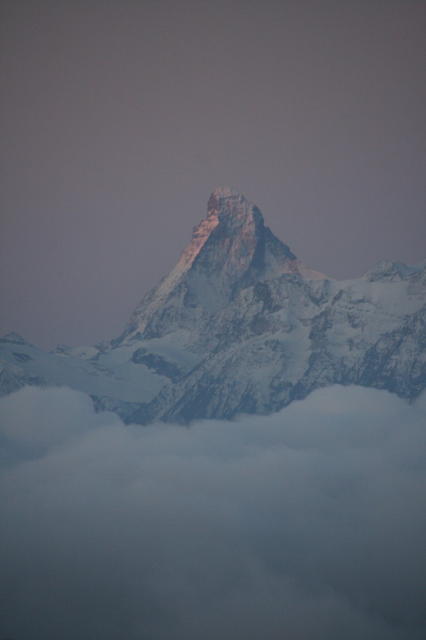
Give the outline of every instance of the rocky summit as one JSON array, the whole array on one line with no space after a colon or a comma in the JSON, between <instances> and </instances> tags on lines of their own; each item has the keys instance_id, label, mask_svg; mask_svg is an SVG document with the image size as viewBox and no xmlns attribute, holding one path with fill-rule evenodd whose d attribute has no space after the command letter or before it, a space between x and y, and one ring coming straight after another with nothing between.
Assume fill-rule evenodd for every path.
<instances>
[{"instance_id":1,"label":"rocky summit","mask_svg":"<svg viewBox=\"0 0 426 640\"><path fill-rule=\"evenodd\" d=\"M416 398L426 386L426 263L412 266L396 262L381 262L360 279L337 281L309 268L267 228L259 208L235 190L221 187L214 190L208 201L207 215L193 231L192 238L175 267L138 305L123 333L108 344L75 348L59 347L51 353L44 352L13 333L0 339L0 388L3 395L26 385L66 385L90 394L97 409L115 411L127 422L148 423L156 420L186 422L201 418L231 418L240 413L270 413L304 397L316 388L334 384L354 384L387 390L409 400Z\"/></svg>"}]
</instances>

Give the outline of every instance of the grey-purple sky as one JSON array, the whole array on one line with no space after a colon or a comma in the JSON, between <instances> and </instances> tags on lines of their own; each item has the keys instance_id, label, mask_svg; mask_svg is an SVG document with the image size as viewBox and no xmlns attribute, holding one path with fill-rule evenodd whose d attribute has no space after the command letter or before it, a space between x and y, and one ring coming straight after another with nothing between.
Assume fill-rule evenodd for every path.
<instances>
[{"instance_id":1,"label":"grey-purple sky","mask_svg":"<svg viewBox=\"0 0 426 640\"><path fill-rule=\"evenodd\" d=\"M204 215L209 192L218 184L231 184L259 205L270 228L312 267L339 278L359 276L381 258L415 262L426 258L424 150L426 3L422 0L173 1L7 1L1 3L1 155L2 189L0 285L1 289L1 331L15 330L41 346L90 343L119 334L137 302L173 265L191 236L191 229Z\"/></svg>"}]
</instances>

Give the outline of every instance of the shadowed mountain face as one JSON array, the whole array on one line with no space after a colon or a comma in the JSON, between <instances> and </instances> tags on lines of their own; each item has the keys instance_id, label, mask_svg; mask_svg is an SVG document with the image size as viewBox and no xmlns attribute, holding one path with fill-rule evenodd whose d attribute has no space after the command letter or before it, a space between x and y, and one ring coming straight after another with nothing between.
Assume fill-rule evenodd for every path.
<instances>
[{"instance_id":1,"label":"shadowed mountain face","mask_svg":"<svg viewBox=\"0 0 426 640\"><path fill-rule=\"evenodd\" d=\"M274 236L270 229L266 227L260 210L237 192L228 188L216 188L209 198L207 216L194 230L191 242L183 252L175 268L142 302L134 314L126 335L138 331L152 337L170 332L172 317L176 316L180 326L190 326L195 318L209 316L233 301L240 290L260 280L270 279L285 273L302 275L313 278L325 278L322 274L310 270L300 262L287 246Z\"/></svg>"},{"instance_id":2,"label":"shadowed mountain face","mask_svg":"<svg viewBox=\"0 0 426 640\"><path fill-rule=\"evenodd\" d=\"M194 229L191 242L183 252L175 268L140 303L122 335L107 345L69 349L59 346L54 353L45 353L16 336L5 336L0 344L1 369L0 378L3 394L27 384L67 385L90 394L98 408L115 410L124 420L145 423L158 419L187 422L202 417L230 418L238 413L271 413L317 388L333 384L355 384L386 389L409 399L415 398L426 386L426 265L409 266L393 262L381 263L361 279L338 282L308 268L265 225L260 210L233 189L219 187L210 195L206 218Z\"/></svg>"}]
</instances>

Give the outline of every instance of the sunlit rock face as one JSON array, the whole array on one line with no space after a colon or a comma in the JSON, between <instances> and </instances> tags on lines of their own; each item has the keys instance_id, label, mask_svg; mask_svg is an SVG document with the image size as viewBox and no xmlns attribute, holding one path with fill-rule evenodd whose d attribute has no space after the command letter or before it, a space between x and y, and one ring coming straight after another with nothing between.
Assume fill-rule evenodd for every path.
<instances>
[{"instance_id":1,"label":"sunlit rock face","mask_svg":"<svg viewBox=\"0 0 426 640\"><path fill-rule=\"evenodd\" d=\"M266 227L260 210L237 191L226 187L219 187L213 191L208 201L207 216L194 230L191 242L183 252L176 266L160 285L146 296L132 318L126 336L138 333L157 338L173 328L191 328L194 322L204 321L212 314L223 308L233 300L241 289L259 280L267 280L285 273L320 279L326 277L309 269Z\"/></svg>"},{"instance_id":2,"label":"sunlit rock face","mask_svg":"<svg viewBox=\"0 0 426 640\"><path fill-rule=\"evenodd\" d=\"M198 418L231 418L239 413L272 413L317 388L335 384L355 384L388 390L410 400L415 399L426 386L426 264L406 265L396 262L381 262L360 279L336 281L308 268L268 228L259 209L234 189L220 187L214 190L208 201L207 215L193 231L192 238L175 267L140 303L122 335L106 344L93 347L61 348L47 354L13 335L0 340L0 386L5 394L27 384L67 385L90 394L97 408L115 411L126 421L145 423L160 419L185 422Z\"/></svg>"}]
</instances>

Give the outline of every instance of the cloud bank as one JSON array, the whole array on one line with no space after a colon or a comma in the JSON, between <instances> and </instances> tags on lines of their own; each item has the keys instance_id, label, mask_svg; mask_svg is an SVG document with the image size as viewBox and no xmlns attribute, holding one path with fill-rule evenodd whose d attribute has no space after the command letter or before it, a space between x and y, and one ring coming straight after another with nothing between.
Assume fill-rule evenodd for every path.
<instances>
[{"instance_id":1,"label":"cloud bank","mask_svg":"<svg viewBox=\"0 0 426 640\"><path fill-rule=\"evenodd\" d=\"M124 426L114 414L95 414L86 395L66 389L24 389L0 401L1 473L1 637L16 640L123 640L207 640L228 639L420 640L425 634L426 557L423 549L426 531L426 396L412 407L385 392L356 388L330 387L269 417L244 417L234 422L203 421L188 428L177 426Z\"/></svg>"}]
</instances>

